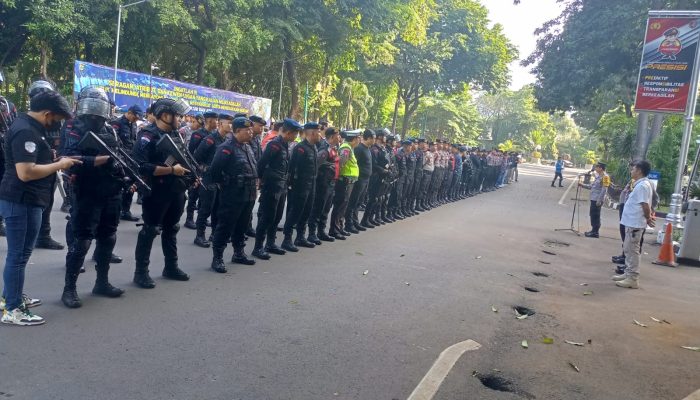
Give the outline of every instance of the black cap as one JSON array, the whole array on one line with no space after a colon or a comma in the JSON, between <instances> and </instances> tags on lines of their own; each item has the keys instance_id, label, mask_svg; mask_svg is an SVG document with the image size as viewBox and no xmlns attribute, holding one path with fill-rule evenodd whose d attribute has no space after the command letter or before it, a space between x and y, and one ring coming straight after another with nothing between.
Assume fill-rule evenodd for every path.
<instances>
[{"instance_id":1,"label":"black cap","mask_svg":"<svg viewBox=\"0 0 700 400\"><path fill-rule=\"evenodd\" d=\"M285 118L282 125L285 130L290 130L297 131L302 129L302 127L296 120L289 118Z\"/></svg>"},{"instance_id":2,"label":"black cap","mask_svg":"<svg viewBox=\"0 0 700 400\"><path fill-rule=\"evenodd\" d=\"M426 139L424 138L418 138L417 141L419 143L425 143L426 141Z\"/></svg>"},{"instance_id":3,"label":"black cap","mask_svg":"<svg viewBox=\"0 0 700 400\"><path fill-rule=\"evenodd\" d=\"M411 145L413 143L410 139L406 139L400 142L402 143L400 144L405 145Z\"/></svg>"},{"instance_id":4,"label":"black cap","mask_svg":"<svg viewBox=\"0 0 700 400\"><path fill-rule=\"evenodd\" d=\"M329 138L335 134L338 134L339 132L338 128L330 127L326 129L324 135L327 138Z\"/></svg>"},{"instance_id":5,"label":"black cap","mask_svg":"<svg viewBox=\"0 0 700 400\"><path fill-rule=\"evenodd\" d=\"M396 136L392 134L388 134L385 139L388 143L390 141L394 141L396 140Z\"/></svg>"},{"instance_id":6,"label":"black cap","mask_svg":"<svg viewBox=\"0 0 700 400\"><path fill-rule=\"evenodd\" d=\"M606 170L607 166L606 164L602 162L598 162L596 165L597 166L604 170Z\"/></svg>"},{"instance_id":7,"label":"black cap","mask_svg":"<svg viewBox=\"0 0 700 400\"><path fill-rule=\"evenodd\" d=\"M195 114L194 118L201 124L204 122L204 118L202 114L203 113L199 113Z\"/></svg>"},{"instance_id":8,"label":"black cap","mask_svg":"<svg viewBox=\"0 0 700 400\"><path fill-rule=\"evenodd\" d=\"M238 117L233 119L233 123L232 126L233 130L244 128L248 128L252 127L252 123L248 118L244 117Z\"/></svg>"},{"instance_id":9,"label":"black cap","mask_svg":"<svg viewBox=\"0 0 700 400\"><path fill-rule=\"evenodd\" d=\"M222 120L226 120L233 121L234 119L235 118L231 115L226 113L219 113L218 115L218 119ZM206 114L205 112L205 116L206 118Z\"/></svg>"},{"instance_id":10,"label":"black cap","mask_svg":"<svg viewBox=\"0 0 700 400\"><path fill-rule=\"evenodd\" d=\"M248 118L251 122L256 123L263 124L261 125L266 125L266 121L261 117L257 115L253 115Z\"/></svg>"},{"instance_id":11,"label":"black cap","mask_svg":"<svg viewBox=\"0 0 700 400\"><path fill-rule=\"evenodd\" d=\"M203 117L206 119L211 118L219 118L219 114L215 112L211 111L207 111L203 113Z\"/></svg>"},{"instance_id":12,"label":"black cap","mask_svg":"<svg viewBox=\"0 0 700 400\"><path fill-rule=\"evenodd\" d=\"M55 114L60 115L66 118L72 118L71 108L66 99L57 92L53 91L45 91L37 94L30 99L30 110L36 112L45 111L49 111Z\"/></svg>"},{"instance_id":13,"label":"black cap","mask_svg":"<svg viewBox=\"0 0 700 400\"><path fill-rule=\"evenodd\" d=\"M363 139L371 139L376 137L376 135L374 131L370 129L365 129L362 135Z\"/></svg>"}]
</instances>

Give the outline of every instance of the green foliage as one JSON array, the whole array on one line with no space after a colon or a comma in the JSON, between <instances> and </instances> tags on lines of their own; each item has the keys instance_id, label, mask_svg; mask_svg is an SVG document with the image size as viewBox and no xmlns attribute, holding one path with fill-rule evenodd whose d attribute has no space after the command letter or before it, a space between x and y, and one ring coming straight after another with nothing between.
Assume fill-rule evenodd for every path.
<instances>
[{"instance_id":1,"label":"green foliage","mask_svg":"<svg viewBox=\"0 0 700 400\"><path fill-rule=\"evenodd\" d=\"M498 148L500 151L507 152L517 151L517 146L510 140L506 140L505 142L498 144Z\"/></svg>"}]
</instances>

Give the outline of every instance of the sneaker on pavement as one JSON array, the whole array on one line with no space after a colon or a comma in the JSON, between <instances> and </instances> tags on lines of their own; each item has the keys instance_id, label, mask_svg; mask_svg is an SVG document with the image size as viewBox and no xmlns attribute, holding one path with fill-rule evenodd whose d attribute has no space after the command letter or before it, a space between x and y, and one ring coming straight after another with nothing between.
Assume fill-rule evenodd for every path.
<instances>
[{"instance_id":1,"label":"sneaker on pavement","mask_svg":"<svg viewBox=\"0 0 700 400\"><path fill-rule=\"evenodd\" d=\"M633 289L639 289L638 280L629 278L626 278L626 279L616 282L616 286L626 288Z\"/></svg>"},{"instance_id":2,"label":"sneaker on pavement","mask_svg":"<svg viewBox=\"0 0 700 400\"><path fill-rule=\"evenodd\" d=\"M39 299L34 299L23 293L22 296L22 302L25 307L28 308L36 307L41 305L43 302ZM0 297L0 311L4 311L6 306L6 301L4 297Z\"/></svg>"},{"instance_id":3,"label":"sneaker on pavement","mask_svg":"<svg viewBox=\"0 0 700 400\"><path fill-rule=\"evenodd\" d=\"M617 282L622 281L626 279L627 279L626 275L622 274L618 275L614 275L612 278L613 281Z\"/></svg>"},{"instance_id":4,"label":"sneaker on pavement","mask_svg":"<svg viewBox=\"0 0 700 400\"><path fill-rule=\"evenodd\" d=\"M23 326L27 326L40 325L45 323L45 321L41 316L35 315L28 311L27 307L22 307L9 311L5 310L0 321L1 322L6 324Z\"/></svg>"}]
</instances>

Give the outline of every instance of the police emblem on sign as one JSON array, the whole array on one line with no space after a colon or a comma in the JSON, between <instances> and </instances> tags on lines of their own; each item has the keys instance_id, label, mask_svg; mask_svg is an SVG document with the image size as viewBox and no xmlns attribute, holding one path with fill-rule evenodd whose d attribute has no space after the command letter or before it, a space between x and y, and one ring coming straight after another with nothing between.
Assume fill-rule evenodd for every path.
<instances>
[{"instance_id":1,"label":"police emblem on sign","mask_svg":"<svg viewBox=\"0 0 700 400\"><path fill-rule=\"evenodd\" d=\"M36 150L36 145L34 142L28 141L24 143L24 146L25 150L30 153L34 153Z\"/></svg>"}]
</instances>

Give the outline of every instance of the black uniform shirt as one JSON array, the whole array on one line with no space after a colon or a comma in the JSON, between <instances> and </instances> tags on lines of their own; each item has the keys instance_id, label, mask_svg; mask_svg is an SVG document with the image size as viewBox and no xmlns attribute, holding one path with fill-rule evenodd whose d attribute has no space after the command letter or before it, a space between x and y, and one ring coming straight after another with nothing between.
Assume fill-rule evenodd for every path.
<instances>
[{"instance_id":1,"label":"black uniform shirt","mask_svg":"<svg viewBox=\"0 0 700 400\"><path fill-rule=\"evenodd\" d=\"M372 167L373 175L377 175L378 177L382 178L388 175L388 171L389 161L388 156L384 147L380 144L376 144L371 147L372 159L373 163Z\"/></svg>"},{"instance_id":2,"label":"black uniform shirt","mask_svg":"<svg viewBox=\"0 0 700 400\"><path fill-rule=\"evenodd\" d=\"M267 188L275 190L282 189L287 187L288 166L289 160L288 143L283 140L280 135L268 142L257 165L258 176L262 181L262 188L265 189Z\"/></svg>"},{"instance_id":3,"label":"black uniform shirt","mask_svg":"<svg viewBox=\"0 0 700 400\"><path fill-rule=\"evenodd\" d=\"M303 188L307 188L314 185L318 170L318 157L316 147L311 145L306 139L294 146L289 164L289 176L292 187Z\"/></svg>"},{"instance_id":4,"label":"black uniform shirt","mask_svg":"<svg viewBox=\"0 0 700 400\"><path fill-rule=\"evenodd\" d=\"M15 163L34 163L38 165L51 164L54 158L50 145L45 138L46 130L37 120L23 113L16 118L6 135L5 158L5 170L0 187L0 199L34 206L47 207L53 193L52 189L56 178L55 173L40 179L25 182L21 181L17 174Z\"/></svg>"},{"instance_id":5,"label":"black uniform shirt","mask_svg":"<svg viewBox=\"0 0 700 400\"><path fill-rule=\"evenodd\" d=\"M249 144L252 150L256 163L259 161L262 155L261 136L259 135L255 135L257 136L254 136Z\"/></svg>"},{"instance_id":6,"label":"black uniform shirt","mask_svg":"<svg viewBox=\"0 0 700 400\"><path fill-rule=\"evenodd\" d=\"M256 195L256 188L257 172L253 153L250 147L244 143L238 142L234 136L217 147L213 160L209 169L212 179L216 183L221 184L222 198L228 201L244 202L255 201Z\"/></svg>"},{"instance_id":7,"label":"black uniform shirt","mask_svg":"<svg viewBox=\"0 0 700 400\"><path fill-rule=\"evenodd\" d=\"M135 124L130 122L125 116L121 116L120 118L112 122L111 125L116 132L124 147L129 150L133 149L134 140L136 139Z\"/></svg>"},{"instance_id":8,"label":"black uniform shirt","mask_svg":"<svg viewBox=\"0 0 700 400\"><path fill-rule=\"evenodd\" d=\"M403 148L399 149L396 155L395 160L397 167L398 176L401 178L405 178L406 174L406 167L407 169L406 163L407 155Z\"/></svg>"},{"instance_id":9,"label":"black uniform shirt","mask_svg":"<svg viewBox=\"0 0 700 400\"><path fill-rule=\"evenodd\" d=\"M139 175L146 177L150 177L152 194L173 192L178 193L185 192L190 185L187 178L171 175L153 176L157 166L167 166L166 162L168 155L157 150L156 146L161 137L170 133L160 130L154 123L140 130L132 154L133 158L139 165ZM178 131L172 131L171 136L176 143L180 140Z\"/></svg>"},{"instance_id":10,"label":"black uniform shirt","mask_svg":"<svg viewBox=\"0 0 700 400\"><path fill-rule=\"evenodd\" d=\"M372 155L369 149L364 143L360 143L355 147L354 152L360 170L359 174L359 178L369 178L372 173Z\"/></svg>"},{"instance_id":11,"label":"black uniform shirt","mask_svg":"<svg viewBox=\"0 0 700 400\"><path fill-rule=\"evenodd\" d=\"M188 143L188 149L190 153L194 154L202 140L211 134L216 132L216 130L209 132L203 128L201 128L193 132Z\"/></svg>"}]
</instances>

